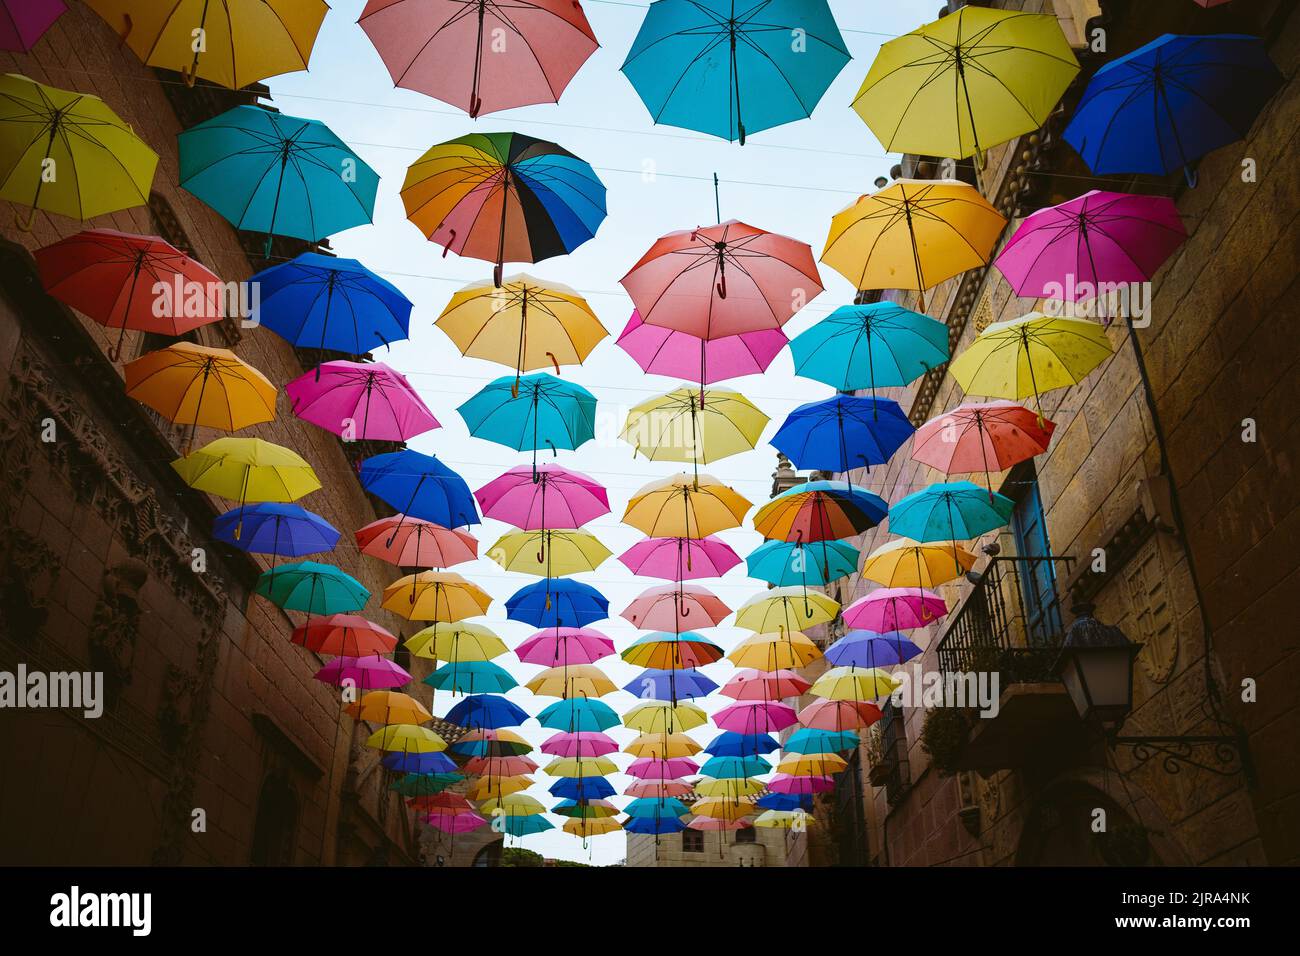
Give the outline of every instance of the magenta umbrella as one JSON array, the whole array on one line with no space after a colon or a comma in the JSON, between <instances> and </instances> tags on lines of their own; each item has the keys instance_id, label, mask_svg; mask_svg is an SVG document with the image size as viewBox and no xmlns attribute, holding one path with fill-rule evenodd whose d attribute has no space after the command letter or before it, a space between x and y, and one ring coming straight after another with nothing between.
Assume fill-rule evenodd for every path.
<instances>
[{"instance_id":1,"label":"magenta umbrella","mask_svg":"<svg viewBox=\"0 0 1300 956\"><path fill-rule=\"evenodd\" d=\"M930 591L914 587L877 589L842 610L842 618L849 627L882 633L928 626L947 613L948 609L942 598Z\"/></svg>"},{"instance_id":2,"label":"magenta umbrella","mask_svg":"<svg viewBox=\"0 0 1300 956\"><path fill-rule=\"evenodd\" d=\"M1020 296L1047 297L1060 300L1077 301L1097 296L1097 284L1147 282L1187 236L1174 202L1167 197L1092 190L1076 198L1032 213L1023 221L996 260L996 264Z\"/></svg>"},{"instance_id":3,"label":"magenta umbrella","mask_svg":"<svg viewBox=\"0 0 1300 956\"><path fill-rule=\"evenodd\" d=\"M29 51L59 17L68 9L63 0L0 0L0 49L16 52Z\"/></svg>"},{"instance_id":4,"label":"magenta umbrella","mask_svg":"<svg viewBox=\"0 0 1300 956\"><path fill-rule=\"evenodd\" d=\"M711 592L701 586L688 584L675 584L648 588L623 611L622 616L637 628L678 634L697 628L717 625L730 613L730 609Z\"/></svg>"},{"instance_id":5,"label":"magenta umbrella","mask_svg":"<svg viewBox=\"0 0 1300 956\"><path fill-rule=\"evenodd\" d=\"M664 759L648 757L633 760L624 773L642 780L651 780L661 782L698 773L699 765L693 760L684 757Z\"/></svg>"},{"instance_id":6,"label":"magenta umbrella","mask_svg":"<svg viewBox=\"0 0 1300 956\"><path fill-rule=\"evenodd\" d=\"M484 516L508 523L522 530L553 530L576 529L594 518L609 512L608 495L604 487L586 475L554 464L540 464L535 468L524 465L514 467L474 492Z\"/></svg>"},{"instance_id":7,"label":"magenta umbrella","mask_svg":"<svg viewBox=\"0 0 1300 956\"><path fill-rule=\"evenodd\" d=\"M643 539L618 557L634 574L672 581L680 581L701 578L720 577L740 563L741 559L730 546L717 537L708 536L701 538L664 537Z\"/></svg>"},{"instance_id":8,"label":"magenta umbrella","mask_svg":"<svg viewBox=\"0 0 1300 956\"><path fill-rule=\"evenodd\" d=\"M454 813L439 809L438 811L421 814L419 818L422 822L441 831L455 834L473 831L487 823L485 818L476 813Z\"/></svg>"},{"instance_id":9,"label":"magenta umbrella","mask_svg":"<svg viewBox=\"0 0 1300 956\"><path fill-rule=\"evenodd\" d=\"M706 385L733 378L764 372L790 339L779 329L764 329L708 340L686 332L644 323L639 312L634 311L616 343L647 373L686 379Z\"/></svg>"},{"instance_id":10,"label":"magenta umbrella","mask_svg":"<svg viewBox=\"0 0 1300 956\"><path fill-rule=\"evenodd\" d=\"M589 664L615 653L614 645L611 639L591 628L558 626L538 631L519 645L514 651L521 662L549 667L567 665Z\"/></svg>"},{"instance_id":11,"label":"magenta umbrella","mask_svg":"<svg viewBox=\"0 0 1300 956\"><path fill-rule=\"evenodd\" d=\"M555 756L569 758L602 757L618 750L618 743L602 732L570 732L555 734L542 743L540 748L542 752Z\"/></svg>"},{"instance_id":12,"label":"magenta umbrella","mask_svg":"<svg viewBox=\"0 0 1300 956\"><path fill-rule=\"evenodd\" d=\"M785 774L775 774L767 784L767 788L770 792L785 794L810 794L831 791L835 787L834 779L830 776L793 776Z\"/></svg>"},{"instance_id":13,"label":"magenta umbrella","mask_svg":"<svg viewBox=\"0 0 1300 956\"><path fill-rule=\"evenodd\" d=\"M713 722L723 730L749 735L778 732L799 722L794 708L777 702L767 701L748 701L734 704L720 710L712 716Z\"/></svg>"},{"instance_id":14,"label":"magenta umbrella","mask_svg":"<svg viewBox=\"0 0 1300 956\"><path fill-rule=\"evenodd\" d=\"M414 436L441 426L404 376L383 362L359 362L336 360L327 362L288 383L285 388L297 417L317 425L335 434L357 440L404 441Z\"/></svg>"},{"instance_id":15,"label":"magenta umbrella","mask_svg":"<svg viewBox=\"0 0 1300 956\"><path fill-rule=\"evenodd\" d=\"M339 657L328 663L315 673L314 678L323 682L341 686L349 682L360 692L404 686L413 680L412 675L403 668L387 658L376 656L357 658Z\"/></svg>"}]
</instances>

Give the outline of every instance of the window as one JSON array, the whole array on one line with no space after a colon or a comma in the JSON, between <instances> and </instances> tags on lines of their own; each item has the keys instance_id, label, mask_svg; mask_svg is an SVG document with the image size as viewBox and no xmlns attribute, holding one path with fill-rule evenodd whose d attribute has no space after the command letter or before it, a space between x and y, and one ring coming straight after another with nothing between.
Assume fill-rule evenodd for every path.
<instances>
[{"instance_id":1,"label":"window","mask_svg":"<svg viewBox=\"0 0 1300 956\"><path fill-rule=\"evenodd\" d=\"M702 853L704 850L704 834L702 831L687 829L682 831L682 848L683 852L694 853Z\"/></svg>"},{"instance_id":2,"label":"window","mask_svg":"<svg viewBox=\"0 0 1300 956\"><path fill-rule=\"evenodd\" d=\"M1053 643L1063 632L1056 583L1054 562L1048 559L1052 556L1042 502L1032 461L1012 471L1008 485L1016 504L1012 514L1011 527L1017 556L1028 560L1021 564L1020 583L1026 618L1025 624L1028 641L1033 644Z\"/></svg>"},{"instance_id":3,"label":"window","mask_svg":"<svg viewBox=\"0 0 1300 956\"><path fill-rule=\"evenodd\" d=\"M757 842L757 838L756 829L753 826L745 827L735 831L735 844L752 844Z\"/></svg>"},{"instance_id":4,"label":"window","mask_svg":"<svg viewBox=\"0 0 1300 956\"><path fill-rule=\"evenodd\" d=\"M296 839L298 809L297 800L290 785L282 774L272 773L264 782L259 800L252 843L251 864L255 866L283 866L292 864Z\"/></svg>"}]
</instances>

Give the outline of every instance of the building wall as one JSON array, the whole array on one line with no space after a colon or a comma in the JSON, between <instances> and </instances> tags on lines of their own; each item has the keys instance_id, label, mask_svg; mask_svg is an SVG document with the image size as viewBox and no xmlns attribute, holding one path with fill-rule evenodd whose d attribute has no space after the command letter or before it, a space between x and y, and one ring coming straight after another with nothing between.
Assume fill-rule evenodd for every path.
<instances>
[{"instance_id":1,"label":"building wall","mask_svg":"<svg viewBox=\"0 0 1300 956\"><path fill-rule=\"evenodd\" d=\"M736 843L734 832L704 831L703 849L699 852L684 852L682 833L662 834L656 843L655 835L630 833L626 834L627 846L626 867L708 867L753 866L781 867L800 863L787 863L788 848L794 841L794 835L787 830L776 828L754 828L756 839L754 843Z\"/></svg>"}]
</instances>

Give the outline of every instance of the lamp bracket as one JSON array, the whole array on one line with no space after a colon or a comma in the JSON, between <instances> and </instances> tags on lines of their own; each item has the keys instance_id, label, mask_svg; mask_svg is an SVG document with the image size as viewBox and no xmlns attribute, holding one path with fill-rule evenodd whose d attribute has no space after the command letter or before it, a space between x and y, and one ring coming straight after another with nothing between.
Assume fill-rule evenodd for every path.
<instances>
[{"instance_id":1,"label":"lamp bracket","mask_svg":"<svg viewBox=\"0 0 1300 956\"><path fill-rule=\"evenodd\" d=\"M1159 736L1146 737L1109 735L1106 742L1112 749L1122 746L1128 748L1138 767L1157 759L1164 771L1171 775L1179 774L1185 765L1222 777L1230 777L1240 773L1245 777L1249 786L1254 786L1254 776L1248 744L1244 732L1226 735Z\"/></svg>"}]
</instances>

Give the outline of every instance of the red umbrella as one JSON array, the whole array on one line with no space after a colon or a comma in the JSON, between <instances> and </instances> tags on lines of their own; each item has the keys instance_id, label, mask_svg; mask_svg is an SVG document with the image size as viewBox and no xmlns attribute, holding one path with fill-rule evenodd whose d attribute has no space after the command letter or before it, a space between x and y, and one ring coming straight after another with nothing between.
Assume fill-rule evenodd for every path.
<instances>
[{"instance_id":1,"label":"red umbrella","mask_svg":"<svg viewBox=\"0 0 1300 956\"><path fill-rule=\"evenodd\" d=\"M941 470L946 474L984 472L991 493L991 472L1006 470L1047 450L1055 427L1054 422L1039 419L1036 413L1009 401L995 401L981 404L963 404L923 424L914 434L912 458Z\"/></svg>"},{"instance_id":2,"label":"red umbrella","mask_svg":"<svg viewBox=\"0 0 1300 956\"><path fill-rule=\"evenodd\" d=\"M360 553L378 558L399 567L448 568L477 558L477 539L470 534L406 515L396 514L370 523L357 530L355 536Z\"/></svg>"},{"instance_id":3,"label":"red umbrella","mask_svg":"<svg viewBox=\"0 0 1300 956\"><path fill-rule=\"evenodd\" d=\"M736 672L732 677L721 689L721 694L739 701L776 701L785 698L800 696L811 687L811 683L796 672L784 669L772 671L760 671L752 669L744 669Z\"/></svg>"},{"instance_id":4,"label":"red umbrella","mask_svg":"<svg viewBox=\"0 0 1300 956\"><path fill-rule=\"evenodd\" d=\"M426 94L466 110L471 117L524 105L557 102L568 83L599 45L578 0L511 0L510 4L483 0L369 0L358 21L382 57L395 85Z\"/></svg>"},{"instance_id":5,"label":"red umbrella","mask_svg":"<svg viewBox=\"0 0 1300 956\"><path fill-rule=\"evenodd\" d=\"M292 643L303 646L312 652L356 658L390 653L396 648L397 638L383 627L357 615L338 613L315 618L295 628L291 636Z\"/></svg>"},{"instance_id":6,"label":"red umbrella","mask_svg":"<svg viewBox=\"0 0 1300 956\"><path fill-rule=\"evenodd\" d=\"M730 613L730 609L717 597L701 586L681 583L649 588L634 600L621 615L639 629L676 633L682 633L697 628L717 625Z\"/></svg>"},{"instance_id":7,"label":"red umbrella","mask_svg":"<svg viewBox=\"0 0 1300 956\"><path fill-rule=\"evenodd\" d=\"M110 360L118 361L126 329L176 336L224 317L223 285L214 273L159 237L130 234L108 229L91 229L43 247L34 253L42 285L49 294L106 327L120 329L117 345L109 351Z\"/></svg>"}]
</instances>

